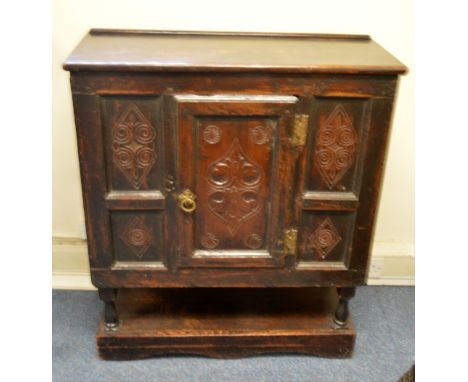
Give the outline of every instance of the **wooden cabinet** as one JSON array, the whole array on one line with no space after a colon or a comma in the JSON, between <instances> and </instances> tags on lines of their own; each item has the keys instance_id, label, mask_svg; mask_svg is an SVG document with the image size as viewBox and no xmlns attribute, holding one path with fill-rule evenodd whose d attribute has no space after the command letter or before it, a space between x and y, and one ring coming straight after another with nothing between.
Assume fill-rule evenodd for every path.
<instances>
[{"instance_id":1,"label":"wooden cabinet","mask_svg":"<svg viewBox=\"0 0 468 382\"><path fill-rule=\"evenodd\" d=\"M98 332L99 353L105 358L132 358L175 352L186 352L222 356L270 351L300 351L319 355L350 356L355 333L348 318L347 302L354 293L354 287L364 283L367 267L397 80L406 68L367 36L92 30L63 64L70 71L77 133L92 280L105 304L105 320ZM266 306L268 320L262 325L254 306L244 307L249 297L277 301L283 308L279 311ZM222 307L239 300L235 332L223 319L227 316ZM253 333L263 339L268 332L271 341L248 344ZM163 304L169 304L179 315L163 316ZM189 319L196 317L200 325L186 326ZM180 335L191 330L190 343ZM303 340L297 340L299 328L305 330ZM269 332L274 328L282 332L276 337ZM215 345L219 334L224 345ZM333 304L323 302L329 294ZM206 324L215 331L207 333ZM223 293L231 300L223 302Z\"/></svg>"}]
</instances>

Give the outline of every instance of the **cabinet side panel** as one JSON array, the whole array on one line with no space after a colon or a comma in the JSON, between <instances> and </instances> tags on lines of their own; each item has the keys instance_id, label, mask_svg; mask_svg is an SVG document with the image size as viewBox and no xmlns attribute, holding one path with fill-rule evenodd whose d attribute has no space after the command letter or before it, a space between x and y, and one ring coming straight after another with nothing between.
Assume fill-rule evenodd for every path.
<instances>
[{"instance_id":1,"label":"cabinet side panel","mask_svg":"<svg viewBox=\"0 0 468 382\"><path fill-rule=\"evenodd\" d=\"M99 268L110 267L112 263L112 248L109 215L104 203L103 195L107 192L105 171L104 166L105 161L104 146L101 122L99 97L94 95L84 95L73 93L73 100L79 156L81 178L86 224L88 248L91 267Z\"/></svg>"},{"instance_id":2,"label":"cabinet side panel","mask_svg":"<svg viewBox=\"0 0 468 382\"><path fill-rule=\"evenodd\" d=\"M357 213L355 227L356 234L353 240L352 253L349 265L350 269L358 271L362 276L363 281L368 267L370 254L370 248L374 231L376 214L380 195L382 182L385 166L385 162L388 146L388 140L391 124L391 120L394 98L387 99L373 99L372 104L367 142L364 158L364 169L361 182L360 199L361 203Z\"/></svg>"}]
</instances>

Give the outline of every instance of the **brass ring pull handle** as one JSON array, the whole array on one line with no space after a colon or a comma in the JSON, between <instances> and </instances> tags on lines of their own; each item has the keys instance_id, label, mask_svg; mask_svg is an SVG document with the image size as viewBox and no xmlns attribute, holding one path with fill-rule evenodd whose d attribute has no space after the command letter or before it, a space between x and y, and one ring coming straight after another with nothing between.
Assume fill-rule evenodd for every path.
<instances>
[{"instance_id":1,"label":"brass ring pull handle","mask_svg":"<svg viewBox=\"0 0 468 382\"><path fill-rule=\"evenodd\" d=\"M189 213L193 212L196 208L196 201L195 203L196 196L191 190L187 189L178 195L179 207L179 208L185 212Z\"/></svg>"}]
</instances>

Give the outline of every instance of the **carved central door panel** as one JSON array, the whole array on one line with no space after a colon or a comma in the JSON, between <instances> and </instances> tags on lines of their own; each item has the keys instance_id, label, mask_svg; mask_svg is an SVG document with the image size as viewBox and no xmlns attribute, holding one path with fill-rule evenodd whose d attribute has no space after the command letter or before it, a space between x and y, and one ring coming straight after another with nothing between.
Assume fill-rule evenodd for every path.
<instances>
[{"instance_id":1,"label":"carved central door panel","mask_svg":"<svg viewBox=\"0 0 468 382\"><path fill-rule=\"evenodd\" d=\"M248 119L201 119L197 122L199 133L197 145L199 149L199 179L196 189L200 208L196 216L196 240L203 249L264 249L266 228L268 190L274 143L273 134L276 124L274 120Z\"/></svg>"},{"instance_id":2,"label":"carved central door panel","mask_svg":"<svg viewBox=\"0 0 468 382\"><path fill-rule=\"evenodd\" d=\"M177 252L180 266L195 267L267 267L282 266L284 257L283 235L290 222L288 205L292 201L287 179L292 176L293 168L288 138L290 121L298 99L290 96L176 96L178 147L177 155L178 195L178 230L183 233Z\"/></svg>"}]
</instances>

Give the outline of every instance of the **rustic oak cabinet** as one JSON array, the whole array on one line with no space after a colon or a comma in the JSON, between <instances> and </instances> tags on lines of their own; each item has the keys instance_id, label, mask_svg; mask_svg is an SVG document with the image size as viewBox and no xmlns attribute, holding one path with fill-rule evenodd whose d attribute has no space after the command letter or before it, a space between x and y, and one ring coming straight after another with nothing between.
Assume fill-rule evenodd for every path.
<instances>
[{"instance_id":1,"label":"rustic oak cabinet","mask_svg":"<svg viewBox=\"0 0 468 382\"><path fill-rule=\"evenodd\" d=\"M91 30L63 65L70 72L77 133L92 280L105 304L105 314L97 335L101 357L118 359L184 352L221 356L253 354L269 351L295 351L332 356L350 356L354 341L354 329L348 317L348 300L354 295L354 286L364 284L398 75L407 69L367 36L286 34Z\"/></svg>"}]
</instances>

